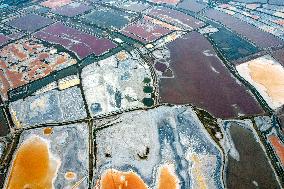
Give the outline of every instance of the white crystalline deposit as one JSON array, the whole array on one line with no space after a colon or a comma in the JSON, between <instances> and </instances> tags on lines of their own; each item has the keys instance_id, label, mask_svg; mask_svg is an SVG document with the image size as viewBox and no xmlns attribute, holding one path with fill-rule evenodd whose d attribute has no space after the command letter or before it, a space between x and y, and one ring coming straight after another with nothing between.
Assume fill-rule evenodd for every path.
<instances>
[{"instance_id":1,"label":"white crystalline deposit","mask_svg":"<svg viewBox=\"0 0 284 189\"><path fill-rule=\"evenodd\" d=\"M61 91L56 89L48 91L44 93L40 93L33 96L30 96L24 99L21 99L14 102L10 103L9 108L12 113L12 118L17 127L28 127L40 124L60 122L67 121L72 121L85 118L87 116L84 105L80 89L77 87L72 87Z\"/></svg>"},{"instance_id":2,"label":"white crystalline deposit","mask_svg":"<svg viewBox=\"0 0 284 189\"><path fill-rule=\"evenodd\" d=\"M4 142L0 142L0 158L1 158L4 152L5 148L5 143Z\"/></svg>"},{"instance_id":3,"label":"white crystalline deposit","mask_svg":"<svg viewBox=\"0 0 284 189\"><path fill-rule=\"evenodd\" d=\"M84 91L89 108L92 115L96 115L105 114L117 111L124 109L139 107L144 107L143 100L146 96L143 90L145 83L142 82L146 78L151 78L151 74L148 65L144 63L141 59L134 58L131 54L122 51L106 59L92 64L87 66L83 69L82 76L82 82ZM150 83L151 87L153 85Z\"/></svg>"},{"instance_id":4,"label":"white crystalline deposit","mask_svg":"<svg viewBox=\"0 0 284 189\"><path fill-rule=\"evenodd\" d=\"M210 188L223 188L222 173L221 174L223 158L220 150L205 129L195 113L189 106L161 106L154 109L144 110L139 110L123 114L117 117L113 123L108 123L108 127L101 130L96 133L97 152L96 173L94 180L98 179L105 170L112 168L123 171L133 170L149 185L155 185L157 173L160 167L166 164L174 165L174 171L178 178L181 188L190 188L206 186ZM196 180L196 183L192 183L191 180Z\"/></svg>"}]
</instances>

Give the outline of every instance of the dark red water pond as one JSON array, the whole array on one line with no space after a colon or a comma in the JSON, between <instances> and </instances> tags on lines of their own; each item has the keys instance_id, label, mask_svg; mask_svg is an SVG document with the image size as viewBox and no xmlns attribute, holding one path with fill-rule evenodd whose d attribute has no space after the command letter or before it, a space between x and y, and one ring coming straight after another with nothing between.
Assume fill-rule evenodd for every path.
<instances>
[{"instance_id":1,"label":"dark red water pond","mask_svg":"<svg viewBox=\"0 0 284 189\"><path fill-rule=\"evenodd\" d=\"M170 66L174 72L175 78L163 78L160 82L160 101L164 102L177 104L192 103L213 113L216 117L227 118L238 116L238 114L243 114L247 115L264 113L262 109L252 95L247 90L244 86L240 85L238 81L234 78L216 55L210 43L200 34L196 32L192 32L168 44L167 47L171 53L170 54L171 62Z\"/></svg>"}]
</instances>

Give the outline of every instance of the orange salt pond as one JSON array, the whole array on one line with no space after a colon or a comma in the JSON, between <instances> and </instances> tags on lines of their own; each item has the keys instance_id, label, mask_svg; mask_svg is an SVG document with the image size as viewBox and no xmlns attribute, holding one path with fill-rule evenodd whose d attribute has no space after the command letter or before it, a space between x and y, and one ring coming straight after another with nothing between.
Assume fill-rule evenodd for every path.
<instances>
[{"instance_id":1,"label":"orange salt pond","mask_svg":"<svg viewBox=\"0 0 284 189\"><path fill-rule=\"evenodd\" d=\"M128 57L128 56L124 51L120 51L122 52L117 53L117 58L119 61L123 61L127 59Z\"/></svg>"},{"instance_id":2,"label":"orange salt pond","mask_svg":"<svg viewBox=\"0 0 284 189\"><path fill-rule=\"evenodd\" d=\"M50 135L52 133L53 129L50 127L44 128L44 131L43 131L45 135Z\"/></svg>"},{"instance_id":3,"label":"orange salt pond","mask_svg":"<svg viewBox=\"0 0 284 189\"><path fill-rule=\"evenodd\" d=\"M53 189L53 180L56 176L57 169L60 163L54 159L50 153L48 147L48 143L39 137L34 136L30 138L23 142L23 143L19 148L15 156L9 176L7 186L8 189Z\"/></svg>"},{"instance_id":4,"label":"orange salt pond","mask_svg":"<svg viewBox=\"0 0 284 189\"><path fill-rule=\"evenodd\" d=\"M241 76L243 77L253 85L254 85L257 89L270 105L274 109L279 107L284 104L284 68L277 62L269 56L264 56L248 62L237 66L237 69Z\"/></svg>"},{"instance_id":5,"label":"orange salt pond","mask_svg":"<svg viewBox=\"0 0 284 189\"><path fill-rule=\"evenodd\" d=\"M65 175L65 179L69 180L73 180L77 177L76 173L69 171L70 172L66 172Z\"/></svg>"},{"instance_id":6,"label":"orange salt pond","mask_svg":"<svg viewBox=\"0 0 284 189\"><path fill-rule=\"evenodd\" d=\"M253 63L249 64L249 68L251 71L251 75L253 80L263 85L267 90L268 95L275 101L280 101L283 105L284 101L284 71L283 67L279 64L280 65L275 65L268 62L256 62L258 63Z\"/></svg>"},{"instance_id":7,"label":"orange salt pond","mask_svg":"<svg viewBox=\"0 0 284 189\"><path fill-rule=\"evenodd\" d=\"M104 174L103 174L100 182L97 182L95 189L148 189L147 185L144 182L136 173L130 171L128 172L123 172L112 169L108 169L110 170L106 170Z\"/></svg>"},{"instance_id":8,"label":"orange salt pond","mask_svg":"<svg viewBox=\"0 0 284 189\"><path fill-rule=\"evenodd\" d=\"M277 136L271 135L273 136L269 136L268 138L270 142L273 146L273 147L275 150L275 151L279 158L283 166L284 164L284 144L282 144L280 140L279 140Z\"/></svg>"},{"instance_id":9,"label":"orange salt pond","mask_svg":"<svg viewBox=\"0 0 284 189\"><path fill-rule=\"evenodd\" d=\"M178 188L179 184L178 185L178 180L174 172L170 166L163 166L160 170L160 175L158 185L158 189L174 189Z\"/></svg>"},{"instance_id":10,"label":"orange salt pond","mask_svg":"<svg viewBox=\"0 0 284 189\"><path fill-rule=\"evenodd\" d=\"M109 169L104 172L100 181L97 181L96 186L94 189L148 189L148 187L140 177L135 173L130 171L126 172L118 171L113 169ZM158 185L158 189L177 189L179 185L179 181L175 174L174 173L173 169L174 168L169 165L168 165L161 167L159 171L159 180L157 181Z\"/></svg>"},{"instance_id":11,"label":"orange salt pond","mask_svg":"<svg viewBox=\"0 0 284 189\"><path fill-rule=\"evenodd\" d=\"M277 66L262 64L261 65L249 64L249 67L251 71L252 69L251 75L254 80L257 81L262 84L268 89L268 94L269 92L270 96L276 100L278 99L282 101L284 100L284 95L283 91L284 83L284 72L283 68L281 71L281 67ZM281 93L276 93L279 92Z\"/></svg>"}]
</instances>

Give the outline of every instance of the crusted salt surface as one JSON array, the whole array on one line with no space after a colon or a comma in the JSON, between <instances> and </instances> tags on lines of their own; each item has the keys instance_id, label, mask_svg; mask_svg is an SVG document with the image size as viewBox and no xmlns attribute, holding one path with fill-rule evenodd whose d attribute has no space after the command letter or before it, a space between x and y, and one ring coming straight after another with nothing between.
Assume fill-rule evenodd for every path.
<instances>
[{"instance_id":1,"label":"crusted salt surface","mask_svg":"<svg viewBox=\"0 0 284 189\"><path fill-rule=\"evenodd\" d=\"M168 163L173 164L175 172L178 178L180 188L193 188L205 185L211 188L223 188L222 173L222 155L220 150L202 125L194 111L188 106L164 106L146 111L139 110L131 112L118 116L114 123L109 123L110 127L104 128L96 133L97 153L97 166L96 164L97 173L94 180L98 179L105 170L112 168L123 171L134 170L146 183L149 187L155 185L157 180L156 176L159 167ZM192 182L198 178L204 181L196 184ZM199 172L196 174L190 174L195 171ZM194 154L195 159L191 158Z\"/></svg>"},{"instance_id":2,"label":"crusted salt surface","mask_svg":"<svg viewBox=\"0 0 284 189\"><path fill-rule=\"evenodd\" d=\"M22 127L28 127L39 124L59 122L66 121L73 121L79 119L85 118L87 116L84 109L84 105L80 89L77 87L73 87L62 91L56 90L52 90L45 93L34 95L36 96L30 96L25 99L21 99L17 101L10 103L10 111L14 113L13 119L14 123L20 122ZM25 112L29 112L28 114Z\"/></svg>"},{"instance_id":3,"label":"crusted salt surface","mask_svg":"<svg viewBox=\"0 0 284 189\"><path fill-rule=\"evenodd\" d=\"M220 140L220 144L221 144L226 154L228 154L234 159L238 161L240 161L240 156L238 151L235 146L234 142L229 131L231 125L235 123L236 124L245 128L251 130L252 124L253 123L249 120L230 120L222 121L224 120L219 120L218 122L223 133L225 133L224 137ZM255 139L258 140L258 138Z\"/></svg>"},{"instance_id":4,"label":"crusted salt surface","mask_svg":"<svg viewBox=\"0 0 284 189\"><path fill-rule=\"evenodd\" d=\"M77 183L82 179L84 179L80 183L76 188L80 189L84 189L88 187L88 153L89 155L88 146L88 128L86 124L75 124L71 125L67 125L63 127L52 127L52 133L48 135L44 134L44 128L39 128L27 130L23 131L20 138L19 147L25 141L29 140L31 138L38 138L42 140L48 144L48 149L51 155L51 158L57 161L58 169L57 173L53 179L53 184L54 188L60 188L69 189L74 188ZM76 174L77 178L75 179L66 180L65 173L72 171ZM40 177L41 175L37 175Z\"/></svg>"},{"instance_id":5,"label":"crusted salt surface","mask_svg":"<svg viewBox=\"0 0 284 189\"><path fill-rule=\"evenodd\" d=\"M256 125L260 131L264 132L268 130L272 125L272 122L270 117L268 116L258 116L260 117L256 117L254 118Z\"/></svg>"},{"instance_id":6,"label":"crusted salt surface","mask_svg":"<svg viewBox=\"0 0 284 189\"><path fill-rule=\"evenodd\" d=\"M229 134L225 134L227 135L224 135L223 139L220 140L220 142L223 147L226 154L228 154L234 159L238 161L240 160L239 153L237 150L231 137Z\"/></svg>"},{"instance_id":7,"label":"crusted salt surface","mask_svg":"<svg viewBox=\"0 0 284 189\"><path fill-rule=\"evenodd\" d=\"M109 113L125 109L139 107L144 107L143 98L147 97L143 90L144 86L143 80L146 78L151 78L151 74L149 68L141 59L123 51L106 59L92 64L84 68L82 74L82 82L86 98L90 111L92 115L97 115ZM152 86L152 80L149 85Z\"/></svg>"},{"instance_id":8,"label":"crusted salt surface","mask_svg":"<svg viewBox=\"0 0 284 189\"><path fill-rule=\"evenodd\" d=\"M4 142L0 142L0 158L1 158L4 152L5 148L5 143Z\"/></svg>"},{"instance_id":9,"label":"crusted salt surface","mask_svg":"<svg viewBox=\"0 0 284 189\"><path fill-rule=\"evenodd\" d=\"M212 27L214 26L208 25L210 26L207 26L203 28L199 29L199 33L204 34L210 34L215 33L219 31L218 28Z\"/></svg>"}]
</instances>

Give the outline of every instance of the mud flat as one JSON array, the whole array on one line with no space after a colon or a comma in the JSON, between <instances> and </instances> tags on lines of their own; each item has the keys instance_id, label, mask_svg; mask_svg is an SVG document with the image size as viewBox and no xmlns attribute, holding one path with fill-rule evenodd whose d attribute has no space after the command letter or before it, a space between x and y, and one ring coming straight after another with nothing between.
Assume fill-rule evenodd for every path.
<instances>
[{"instance_id":1,"label":"mud flat","mask_svg":"<svg viewBox=\"0 0 284 189\"><path fill-rule=\"evenodd\" d=\"M6 147L7 149L7 144L4 143L6 142L1 141L0 144L0 156L1 160L0 162L3 163L4 156L5 152ZM6 173L2 172L0 174L0 186L3 186L5 181L5 174Z\"/></svg>"},{"instance_id":2,"label":"mud flat","mask_svg":"<svg viewBox=\"0 0 284 189\"><path fill-rule=\"evenodd\" d=\"M228 157L227 172L226 176L228 188L257 188L280 188L274 173L262 148L252 132L249 129L241 127L240 125L233 123L230 127L229 131L233 142L239 156L237 160L231 156Z\"/></svg>"},{"instance_id":3,"label":"mud flat","mask_svg":"<svg viewBox=\"0 0 284 189\"><path fill-rule=\"evenodd\" d=\"M176 104L192 103L210 112L217 117L225 118L228 117L235 117L239 115L244 115L261 114L263 111L255 99L248 91L237 79L233 77L215 53L210 43L200 34L196 32L192 32L166 45L166 47L170 53L170 68L173 70L174 78L164 78L160 80L159 93L161 102L166 102Z\"/></svg>"},{"instance_id":4,"label":"mud flat","mask_svg":"<svg viewBox=\"0 0 284 189\"><path fill-rule=\"evenodd\" d=\"M284 131L284 104L282 107L278 109L277 114L278 118L280 119L280 123L283 131Z\"/></svg>"},{"instance_id":5,"label":"mud flat","mask_svg":"<svg viewBox=\"0 0 284 189\"><path fill-rule=\"evenodd\" d=\"M6 113L3 107L0 106L0 137L4 136L8 134L10 130L7 120Z\"/></svg>"},{"instance_id":6,"label":"mud flat","mask_svg":"<svg viewBox=\"0 0 284 189\"><path fill-rule=\"evenodd\" d=\"M283 66L276 61L270 56L264 56L259 58L258 58L242 64L238 65L237 68L238 71L241 76L254 86L267 102L271 108L276 109L280 107L284 104L284 70Z\"/></svg>"},{"instance_id":7,"label":"mud flat","mask_svg":"<svg viewBox=\"0 0 284 189\"><path fill-rule=\"evenodd\" d=\"M107 124L101 125L96 133L97 155L94 179L94 185L103 184L108 174L114 174L115 180L118 175L126 176L122 178L130 179L132 185L124 188L145 188L145 185L154 188L164 189L189 188L200 188L204 187L213 188L223 188L222 173L222 166L223 159L221 151L205 129L195 113L190 106L161 106L154 109L132 111L116 117L115 120L106 121ZM123 186L125 181L121 180L119 184ZM109 172L110 168L114 171Z\"/></svg>"}]
</instances>

